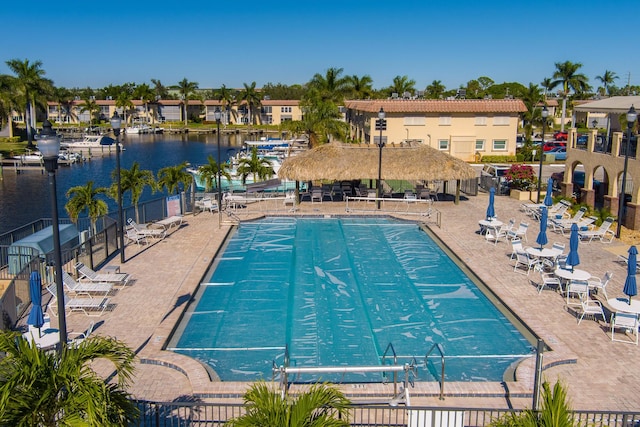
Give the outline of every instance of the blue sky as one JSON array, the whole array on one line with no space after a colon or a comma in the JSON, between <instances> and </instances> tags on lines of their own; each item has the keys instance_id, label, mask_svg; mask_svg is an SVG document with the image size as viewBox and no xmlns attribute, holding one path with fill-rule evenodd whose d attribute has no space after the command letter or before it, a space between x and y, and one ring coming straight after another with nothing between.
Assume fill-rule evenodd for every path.
<instances>
[{"instance_id":1,"label":"blue sky","mask_svg":"<svg viewBox=\"0 0 640 427\"><path fill-rule=\"evenodd\" d=\"M119 2L26 0L0 9L0 74L11 74L4 62L14 58L42 61L46 74L57 86L97 88L126 82L147 83L156 78L168 87L185 78L204 88L225 86L237 88L255 81L259 87L267 83L302 84L331 67L343 68L343 75L371 75L375 89L389 86L395 76L405 75L416 81L416 89L423 89L434 80L439 80L450 90L478 77L487 76L497 82L539 83L553 74L556 62L572 61L582 63L581 71L595 87L595 77L609 70L618 74L615 85L640 85L640 59L637 34L640 0L622 0L608 5L602 1L524 0L498 1L439 0L367 1L337 0L213 1L146 1Z\"/></svg>"}]
</instances>

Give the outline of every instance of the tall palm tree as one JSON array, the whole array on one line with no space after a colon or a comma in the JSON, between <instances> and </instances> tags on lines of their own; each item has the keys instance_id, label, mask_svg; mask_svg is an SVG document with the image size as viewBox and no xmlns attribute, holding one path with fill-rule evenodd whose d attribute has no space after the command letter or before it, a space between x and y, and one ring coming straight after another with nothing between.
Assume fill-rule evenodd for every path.
<instances>
[{"instance_id":1,"label":"tall palm tree","mask_svg":"<svg viewBox=\"0 0 640 427\"><path fill-rule=\"evenodd\" d=\"M149 186L154 193L157 185L153 172L149 170L140 170L140 166L137 161L132 164L131 170L121 169L121 190L123 194L128 191L131 193L131 202L135 209L136 221L140 222L138 202L145 188ZM114 181L109 190L109 193L112 198L117 201L117 171L115 168L111 174Z\"/></svg>"},{"instance_id":2,"label":"tall palm tree","mask_svg":"<svg viewBox=\"0 0 640 427\"><path fill-rule=\"evenodd\" d=\"M145 111L145 119L149 118L148 110L149 112L149 103L155 102L155 96L154 92L148 84L144 83L139 85L134 89L133 93L134 99L139 99L143 102Z\"/></svg>"},{"instance_id":3,"label":"tall palm tree","mask_svg":"<svg viewBox=\"0 0 640 427\"><path fill-rule=\"evenodd\" d=\"M610 95L609 90L609 86L613 84L615 80L619 78L615 72L607 70L606 69L602 76L596 76L596 80L598 80L603 84L606 95Z\"/></svg>"},{"instance_id":4,"label":"tall palm tree","mask_svg":"<svg viewBox=\"0 0 640 427\"><path fill-rule=\"evenodd\" d=\"M573 63L569 61L566 61L562 63L555 63L556 70L551 78L553 78L552 87L562 86L562 97L563 101L562 106L562 112L561 131L564 131L566 112L566 102L570 89L576 92L583 92L588 85L588 78L583 74L576 72L582 67L582 63Z\"/></svg>"},{"instance_id":5,"label":"tall palm tree","mask_svg":"<svg viewBox=\"0 0 640 427\"><path fill-rule=\"evenodd\" d=\"M329 142L333 138L342 141L346 141L348 136L349 128L342 118L342 115L338 107L330 100L322 100L318 98L307 98L301 103L301 107L303 114L302 120L298 121L285 121L281 126L285 129L289 130L292 134L306 134L309 139L310 148Z\"/></svg>"},{"instance_id":6,"label":"tall palm tree","mask_svg":"<svg viewBox=\"0 0 640 427\"><path fill-rule=\"evenodd\" d=\"M184 102L183 104L184 112L184 125L187 126L188 120L188 115L187 117L188 109L188 102L189 98L198 88L198 83L189 81L185 78L178 83L177 86Z\"/></svg>"},{"instance_id":7,"label":"tall palm tree","mask_svg":"<svg viewBox=\"0 0 640 427\"><path fill-rule=\"evenodd\" d=\"M53 91L53 97L57 104L60 123L67 122L68 124L71 114L71 104L74 98L72 93L69 89L62 87L56 87Z\"/></svg>"},{"instance_id":8,"label":"tall palm tree","mask_svg":"<svg viewBox=\"0 0 640 427\"><path fill-rule=\"evenodd\" d=\"M42 61L35 61L31 64L29 60L12 59L5 62L15 76L13 83L14 89L23 99L25 108L25 118L28 143L27 148L31 149L35 148L33 141L32 126L35 121L35 116L33 110L36 98L47 94L51 92L53 86L52 82L44 77L46 73L42 68Z\"/></svg>"},{"instance_id":9,"label":"tall palm tree","mask_svg":"<svg viewBox=\"0 0 640 427\"><path fill-rule=\"evenodd\" d=\"M522 96L522 100L527 108L527 110L522 116L525 132L527 139L531 138L533 123L539 121L541 118L541 109L536 107L540 102L544 100L541 90L537 85L530 83L526 91Z\"/></svg>"},{"instance_id":10,"label":"tall palm tree","mask_svg":"<svg viewBox=\"0 0 640 427\"><path fill-rule=\"evenodd\" d=\"M230 420L227 424L232 427L274 426L285 427L338 427L350 425L348 420L350 401L336 387L325 384L314 384L306 391L293 398L288 396L283 398L278 390L270 389L265 382L261 381L253 384L244 396L245 414Z\"/></svg>"},{"instance_id":11,"label":"tall palm tree","mask_svg":"<svg viewBox=\"0 0 640 427\"><path fill-rule=\"evenodd\" d=\"M365 99L370 98L373 93L373 87L372 89L373 80L369 75L365 75L361 77L356 75L346 76L347 84L350 90L350 95L355 99Z\"/></svg>"},{"instance_id":12,"label":"tall palm tree","mask_svg":"<svg viewBox=\"0 0 640 427\"><path fill-rule=\"evenodd\" d=\"M223 163L219 166L211 154L207 158L208 162L207 164L199 167L198 171L199 175L203 178L205 185L205 192L210 191L213 187L217 188L217 178L218 170L220 170L220 175L225 177L229 183L231 180L231 175L229 171L229 163Z\"/></svg>"},{"instance_id":13,"label":"tall palm tree","mask_svg":"<svg viewBox=\"0 0 640 427\"><path fill-rule=\"evenodd\" d=\"M184 162L175 166L170 166L163 168L158 171L157 186L161 189L166 189L169 194L175 193L177 195L180 189L180 184L182 184L183 188L187 188L192 183L193 179L192 175L185 170L188 163Z\"/></svg>"},{"instance_id":14,"label":"tall palm tree","mask_svg":"<svg viewBox=\"0 0 640 427\"><path fill-rule=\"evenodd\" d=\"M257 146L252 148L251 156L241 158L238 163L237 172L242 177L242 183L245 184L248 175L253 175L253 181L264 180L274 175L272 164L269 160L259 156Z\"/></svg>"},{"instance_id":15,"label":"tall palm tree","mask_svg":"<svg viewBox=\"0 0 640 427\"><path fill-rule=\"evenodd\" d=\"M0 75L0 129L4 128L5 123L11 123L11 115L13 111L17 111L21 107L18 99L13 89L13 77L6 75ZM13 130L12 126L9 126L9 136L13 138Z\"/></svg>"},{"instance_id":16,"label":"tall palm tree","mask_svg":"<svg viewBox=\"0 0 640 427\"><path fill-rule=\"evenodd\" d=\"M446 88L440 80L434 80L431 84L427 86L425 91L426 93L426 98L431 99L437 99L441 98L446 90Z\"/></svg>"},{"instance_id":17,"label":"tall palm tree","mask_svg":"<svg viewBox=\"0 0 640 427\"><path fill-rule=\"evenodd\" d=\"M66 346L61 353L46 351L27 341L18 332L1 332L0 337L0 351L4 355L0 363L0 424L16 426L69 426L73 425L102 426L131 425L139 416L138 410L126 389L129 385L133 374L135 353L122 342L111 338L98 336L90 337L78 344ZM105 382L92 368L93 361L108 360L114 365L118 380L116 384Z\"/></svg>"},{"instance_id":18,"label":"tall palm tree","mask_svg":"<svg viewBox=\"0 0 640 427\"><path fill-rule=\"evenodd\" d=\"M403 76L398 76L394 77L392 85L388 88L389 94L393 93L397 93L400 97L406 92L413 93L415 90L415 84L416 84L415 80L409 78L409 77L405 75Z\"/></svg>"},{"instance_id":19,"label":"tall palm tree","mask_svg":"<svg viewBox=\"0 0 640 427\"><path fill-rule=\"evenodd\" d=\"M314 94L322 100L329 100L337 104L342 104L344 100L345 95L349 93L353 86L350 78L340 76L343 72L343 68L337 68L333 67L326 70L325 75L317 73L314 75L307 85L311 89Z\"/></svg>"},{"instance_id":20,"label":"tall palm tree","mask_svg":"<svg viewBox=\"0 0 640 427\"><path fill-rule=\"evenodd\" d=\"M244 89L239 92L238 99L240 101L244 101L247 105L249 117L249 124L254 124L255 118L254 109L261 105L261 97L256 89L256 83L255 81L248 85L247 83L243 83Z\"/></svg>"},{"instance_id":21,"label":"tall palm tree","mask_svg":"<svg viewBox=\"0 0 640 427\"><path fill-rule=\"evenodd\" d=\"M155 99L165 99L167 98L169 93L167 88L162 84L160 80L156 79L151 79L151 82L154 86L153 90L154 90L155 95L157 98Z\"/></svg>"},{"instance_id":22,"label":"tall palm tree","mask_svg":"<svg viewBox=\"0 0 640 427\"><path fill-rule=\"evenodd\" d=\"M94 188L94 183L91 179L83 186L76 186L69 189L66 194L67 198L69 199L65 205L65 209L73 222L76 222L81 212L86 212L91 222L92 228L95 232L95 224L98 218L106 214L108 210L107 203L103 200L98 198L98 195L107 193L107 188L103 187Z\"/></svg>"},{"instance_id":23,"label":"tall palm tree","mask_svg":"<svg viewBox=\"0 0 640 427\"><path fill-rule=\"evenodd\" d=\"M128 121L132 114L127 115L128 111L130 114L135 108L135 107L132 101L132 94L127 91L122 91L117 96L115 104L116 108L122 108L123 114L123 122L127 125Z\"/></svg>"},{"instance_id":24,"label":"tall palm tree","mask_svg":"<svg viewBox=\"0 0 640 427\"><path fill-rule=\"evenodd\" d=\"M85 96L83 99L84 103L80 109L81 112L89 112L89 128L92 125L94 117L98 117L101 110L100 106L97 103L93 97L89 96Z\"/></svg>"},{"instance_id":25,"label":"tall palm tree","mask_svg":"<svg viewBox=\"0 0 640 427\"><path fill-rule=\"evenodd\" d=\"M548 95L551 91L553 88L553 81L552 79L547 77L546 79L545 77L541 83L541 85L544 90L544 100L546 100Z\"/></svg>"},{"instance_id":26,"label":"tall palm tree","mask_svg":"<svg viewBox=\"0 0 640 427\"><path fill-rule=\"evenodd\" d=\"M223 108L226 112L226 124L229 124L230 117L231 107L235 103L235 99L234 92L228 88L223 84L220 88L215 94L215 98L222 103Z\"/></svg>"}]
</instances>

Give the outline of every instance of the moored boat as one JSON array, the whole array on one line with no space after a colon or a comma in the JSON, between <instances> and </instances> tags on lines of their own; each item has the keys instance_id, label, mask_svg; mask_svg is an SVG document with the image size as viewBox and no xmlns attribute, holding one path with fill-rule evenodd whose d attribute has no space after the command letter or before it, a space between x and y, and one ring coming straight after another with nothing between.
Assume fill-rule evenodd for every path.
<instances>
[{"instance_id":1,"label":"moored boat","mask_svg":"<svg viewBox=\"0 0 640 427\"><path fill-rule=\"evenodd\" d=\"M115 141L114 139L106 135L85 135L82 140L76 141L61 142L61 147L71 149L102 148L106 146L114 145Z\"/></svg>"}]
</instances>

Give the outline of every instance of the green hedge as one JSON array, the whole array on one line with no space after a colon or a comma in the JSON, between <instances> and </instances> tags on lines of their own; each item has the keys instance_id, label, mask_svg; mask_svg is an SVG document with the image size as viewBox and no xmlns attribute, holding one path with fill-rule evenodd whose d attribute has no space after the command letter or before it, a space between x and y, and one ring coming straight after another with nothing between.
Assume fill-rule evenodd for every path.
<instances>
[{"instance_id":1,"label":"green hedge","mask_svg":"<svg viewBox=\"0 0 640 427\"><path fill-rule=\"evenodd\" d=\"M481 161L483 163L510 163L521 162L524 160L518 158L518 155L494 155L492 156L482 156Z\"/></svg>"}]
</instances>

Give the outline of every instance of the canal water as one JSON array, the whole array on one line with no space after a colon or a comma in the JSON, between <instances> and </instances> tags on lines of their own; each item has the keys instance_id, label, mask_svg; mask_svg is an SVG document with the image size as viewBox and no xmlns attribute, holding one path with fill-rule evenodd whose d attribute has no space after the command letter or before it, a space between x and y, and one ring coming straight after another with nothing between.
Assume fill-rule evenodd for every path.
<instances>
[{"instance_id":1,"label":"canal water","mask_svg":"<svg viewBox=\"0 0 640 427\"><path fill-rule=\"evenodd\" d=\"M157 172L164 167L177 165L185 161L194 166L205 164L209 155L217 159L217 136L213 134L171 134L159 135L125 135L120 137L124 147L121 156L121 168L129 170L134 162L138 162L142 170L151 170L157 177ZM39 171L24 171L19 174L7 167L0 182L0 234L41 218L51 218L51 202L47 173ZM69 166L60 166L56 174L58 210L60 218L68 217L64 207L67 201L66 193L71 187L84 185L92 179L95 187L109 187L113 181L111 175L116 166L115 152L110 155L93 157L91 160ZM248 138L244 134L220 135L221 160L225 161L241 149L243 141ZM146 188L139 201L144 201L160 197L162 193L153 194ZM118 208L113 199L105 197L111 213ZM123 200L125 206L131 205L126 193Z\"/></svg>"}]
</instances>

